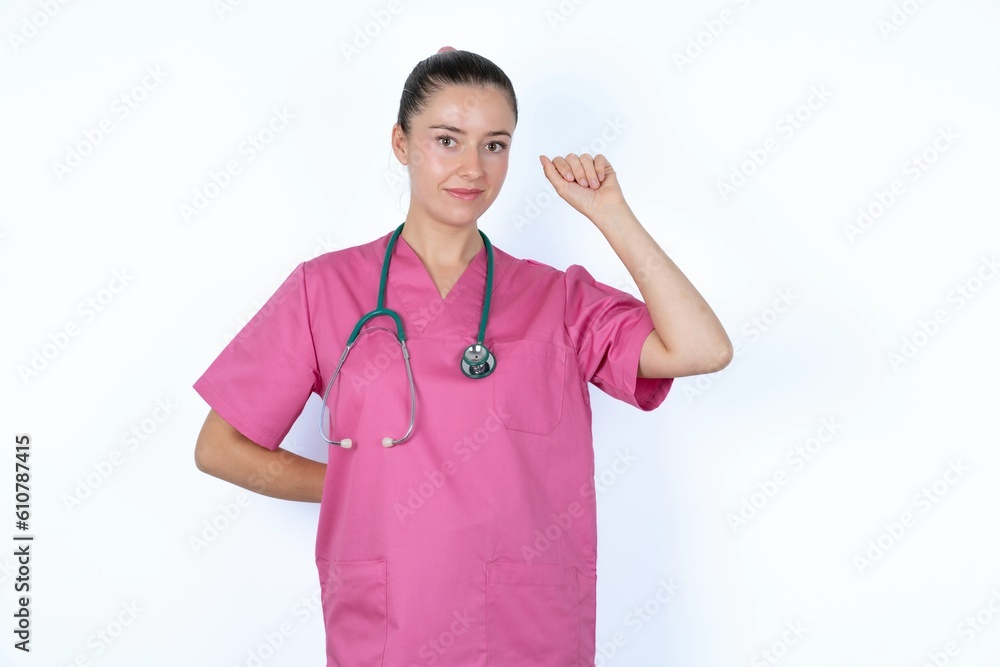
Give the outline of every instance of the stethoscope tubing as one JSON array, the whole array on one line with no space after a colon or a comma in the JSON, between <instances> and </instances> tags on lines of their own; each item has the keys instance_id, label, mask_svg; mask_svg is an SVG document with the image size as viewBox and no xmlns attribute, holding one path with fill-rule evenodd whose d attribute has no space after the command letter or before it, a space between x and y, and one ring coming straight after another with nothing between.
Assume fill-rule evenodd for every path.
<instances>
[{"instance_id":1,"label":"stethoscope tubing","mask_svg":"<svg viewBox=\"0 0 1000 667\"><path fill-rule=\"evenodd\" d=\"M408 379L411 401L411 406L409 426L404 436L398 439L389 438L383 439L383 445L388 447L406 441L411 435L415 424L416 398L414 382L410 362L410 356L404 340L399 339ZM342 366L355 342L351 340L345 348L339 360L333 375L330 380L324 393L320 427L321 435L328 444L335 444L349 449L353 443L348 439L337 441L327 438L323 426L326 420L325 418L328 412L328 400L329 394ZM388 328L378 326L374 326L364 330L380 329L392 333ZM389 444L385 443L388 439Z\"/></svg>"},{"instance_id":2,"label":"stethoscope tubing","mask_svg":"<svg viewBox=\"0 0 1000 667\"><path fill-rule=\"evenodd\" d=\"M385 447L404 442L410 437L414 429L416 408L416 395L409 353L405 343L406 337L401 318L394 310L384 307L384 301L392 252L406 222L398 226L391 236L387 246L381 274L376 308L363 316L355 325L324 393L320 421L320 430L322 438L329 444L349 448L353 445L351 439L333 440L327 437L324 427L329 410L328 405L328 397L346 359L362 331L362 327L370 320L379 316L390 316L396 324L396 336L401 348L408 379L411 402L409 426L404 436L398 439L384 437L382 443ZM460 365L465 375L474 379L487 376L495 365L495 358L484 345L485 333L491 301L493 270L493 248L488 238L482 231L478 230L487 251L487 271L484 301L476 344L468 347L466 353L473 349L478 353L485 351L489 361L488 371L480 374L469 374L460 359ZM379 326L364 328L364 333L378 328L391 333L389 329Z\"/></svg>"}]
</instances>

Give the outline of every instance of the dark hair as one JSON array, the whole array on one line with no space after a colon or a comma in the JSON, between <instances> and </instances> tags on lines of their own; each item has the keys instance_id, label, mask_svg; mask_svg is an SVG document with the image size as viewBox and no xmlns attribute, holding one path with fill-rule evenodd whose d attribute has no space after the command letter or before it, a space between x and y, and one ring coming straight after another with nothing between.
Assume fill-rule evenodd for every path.
<instances>
[{"instance_id":1,"label":"dark hair","mask_svg":"<svg viewBox=\"0 0 1000 667\"><path fill-rule=\"evenodd\" d=\"M397 121L406 135L410 129L410 120L425 109L430 97L447 85L461 85L494 87L506 96L514 113L515 125L517 121L517 102L512 83L504 72L491 61L484 57L472 52L460 50L449 50L431 56L419 62L413 69L406 80L400 102Z\"/></svg>"}]
</instances>

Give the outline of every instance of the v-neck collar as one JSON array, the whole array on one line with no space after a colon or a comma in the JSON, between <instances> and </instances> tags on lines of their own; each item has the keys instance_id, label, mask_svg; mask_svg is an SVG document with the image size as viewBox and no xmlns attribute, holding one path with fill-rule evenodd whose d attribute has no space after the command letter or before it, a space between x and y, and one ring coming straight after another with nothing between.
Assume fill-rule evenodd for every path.
<instances>
[{"instance_id":1,"label":"v-neck collar","mask_svg":"<svg viewBox=\"0 0 1000 667\"><path fill-rule=\"evenodd\" d=\"M394 292L403 306L401 315L408 320L406 327L407 334L437 334L474 339L478 333L485 292L487 261L485 246L480 249L443 299L429 273L418 255L400 233L393 250L389 268L386 302L389 306L388 290ZM493 289L494 293L511 265L512 257L494 247L494 264ZM369 244L376 258L377 271L381 272L386 250L392 231ZM491 305L490 320L496 314ZM373 299L373 309L377 300L376 294ZM487 338L490 333L487 321Z\"/></svg>"}]
</instances>

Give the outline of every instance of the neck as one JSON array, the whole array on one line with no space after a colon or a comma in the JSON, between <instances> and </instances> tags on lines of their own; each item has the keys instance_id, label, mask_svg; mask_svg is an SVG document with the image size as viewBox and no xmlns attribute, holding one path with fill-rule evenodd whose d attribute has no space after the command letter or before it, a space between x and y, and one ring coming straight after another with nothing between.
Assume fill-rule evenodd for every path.
<instances>
[{"instance_id":1,"label":"neck","mask_svg":"<svg viewBox=\"0 0 1000 667\"><path fill-rule=\"evenodd\" d=\"M449 225L431 221L427 221L408 215L401 235L425 264L435 267L464 269L485 245L475 223L459 226Z\"/></svg>"}]
</instances>

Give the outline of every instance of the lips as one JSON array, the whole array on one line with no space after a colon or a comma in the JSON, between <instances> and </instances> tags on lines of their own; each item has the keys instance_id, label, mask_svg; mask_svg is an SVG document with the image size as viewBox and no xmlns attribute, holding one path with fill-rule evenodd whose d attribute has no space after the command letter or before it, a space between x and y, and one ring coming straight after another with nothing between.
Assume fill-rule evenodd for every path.
<instances>
[{"instance_id":1,"label":"lips","mask_svg":"<svg viewBox=\"0 0 1000 667\"><path fill-rule=\"evenodd\" d=\"M453 196L465 200L469 200L474 199L484 191L477 189L452 188L454 189L445 189Z\"/></svg>"}]
</instances>

